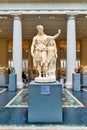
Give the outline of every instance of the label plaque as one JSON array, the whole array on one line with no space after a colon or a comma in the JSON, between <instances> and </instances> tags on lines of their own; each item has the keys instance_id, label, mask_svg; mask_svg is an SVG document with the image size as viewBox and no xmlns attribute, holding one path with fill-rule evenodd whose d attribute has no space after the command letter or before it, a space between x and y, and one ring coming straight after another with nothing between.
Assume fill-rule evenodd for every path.
<instances>
[{"instance_id":1,"label":"label plaque","mask_svg":"<svg viewBox=\"0 0 87 130\"><path fill-rule=\"evenodd\" d=\"M50 94L50 86L41 86L41 94L46 94L44 95L49 94Z\"/></svg>"}]
</instances>

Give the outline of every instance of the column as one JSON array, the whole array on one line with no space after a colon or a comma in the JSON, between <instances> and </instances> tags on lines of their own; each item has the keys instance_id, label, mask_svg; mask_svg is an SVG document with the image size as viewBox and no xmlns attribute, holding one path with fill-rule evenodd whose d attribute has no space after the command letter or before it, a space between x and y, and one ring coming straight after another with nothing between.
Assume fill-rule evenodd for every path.
<instances>
[{"instance_id":1,"label":"column","mask_svg":"<svg viewBox=\"0 0 87 130\"><path fill-rule=\"evenodd\" d=\"M15 70L15 72L17 75L17 86L18 88L22 88L23 87L22 78L22 26L21 17L16 15L14 16L13 27L13 66Z\"/></svg>"},{"instance_id":2,"label":"column","mask_svg":"<svg viewBox=\"0 0 87 130\"><path fill-rule=\"evenodd\" d=\"M71 87L72 83L72 73L74 73L74 71L76 64L76 37L75 22L75 17L76 16L72 15L68 17L67 26L67 82L66 80L67 87Z\"/></svg>"},{"instance_id":3,"label":"column","mask_svg":"<svg viewBox=\"0 0 87 130\"><path fill-rule=\"evenodd\" d=\"M7 67L8 65L8 43L6 39L0 39L0 62L1 66L3 66Z\"/></svg>"}]
</instances>

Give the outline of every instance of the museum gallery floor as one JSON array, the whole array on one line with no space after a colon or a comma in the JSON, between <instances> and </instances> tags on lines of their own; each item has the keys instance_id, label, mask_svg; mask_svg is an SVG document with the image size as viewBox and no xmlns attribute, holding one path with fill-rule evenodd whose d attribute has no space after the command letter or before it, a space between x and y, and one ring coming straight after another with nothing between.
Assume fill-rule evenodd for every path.
<instances>
[{"instance_id":1,"label":"museum gallery floor","mask_svg":"<svg viewBox=\"0 0 87 130\"><path fill-rule=\"evenodd\" d=\"M81 89L83 90L79 92L74 92L70 89L63 89L62 95L63 107L63 121L62 123L46 124L28 124L27 119L27 111L28 113L27 100L28 96L27 92L28 88L24 88L20 90L15 91L17 92L8 92L8 90L4 88L1 88L0 91L0 127L1 125L6 126L24 126L28 127L33 126L35 127L48 126L46 127L51 126L57 127L57 125L60 126L79 126L77 127L82 126L79 128L87 126L87 93L87 89L85 88ZM0 130L2 130L1 128ZM42 130L41 128L40 130Z\"/></svg>"}]
</instances>

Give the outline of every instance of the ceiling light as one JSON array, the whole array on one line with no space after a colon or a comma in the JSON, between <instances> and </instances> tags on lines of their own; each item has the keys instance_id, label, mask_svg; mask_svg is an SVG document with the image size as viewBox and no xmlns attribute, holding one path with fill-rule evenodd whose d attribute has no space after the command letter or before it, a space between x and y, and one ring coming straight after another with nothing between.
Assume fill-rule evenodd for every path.
<instances>
[{"instance_id":1,"label":"ceiling light","mask_svg":"<svg viewBox=\"0 0 87 130\"><path fill-rule=\"evenodd\" d=\"M79 49L77 50L76 51L76 52L80 52L80 49Z\"/></svg>"},{"instance_id":2,"label":"ceiling light","mask_svg":"<svg viewBox=\"0 0 87 130\"><path fill-rule=\"evenodd\" d=\"M87 15L84 17L87 18Z\"/></svg>"},{"instance_id":3,"label":"ceiling light","mask_svg":"<svg viewBox=\"0 0 87 130\"><path fill-rule=\"evenodd\" d=\"M51 16L48 18L52 19L55 19L55 16Z\"/></svg>"},{"instance_id":4,"label":"ceiling light","mask_svg":"<svg viewBox=\"0 0 87 130\"><path fill-rule=\"evenodd\" d=\"M28 51L29 50L26 50L26 54Z\"/></svg>"},{"instance_id":5,"label":"ceiling light","mask_svg":"<svg viewBox=\"0 0 87 130\"><path fill-rule=\"evenodd\" d=\"M42 16L38 16L39 20L41 17Z\"/></svg>"},{"instance_id":6,"label":"ceiling light","mask_svg":"<svg viewBox=\"0 0 87 130\"><path fill-rule=\"evenodd\" d=\"M12 52L13 51L9 49L8 52Z\"/></svg>"},{"instance_id":7,"label":"ceiling light","mask_svg":"<svg viewBox=\"0 0 87 130\"><path fill-rule=\"evenodd\" d=\"M0 16L0 19L7 19L7 17L5 16Z\"/></svg>"}]
</instances>

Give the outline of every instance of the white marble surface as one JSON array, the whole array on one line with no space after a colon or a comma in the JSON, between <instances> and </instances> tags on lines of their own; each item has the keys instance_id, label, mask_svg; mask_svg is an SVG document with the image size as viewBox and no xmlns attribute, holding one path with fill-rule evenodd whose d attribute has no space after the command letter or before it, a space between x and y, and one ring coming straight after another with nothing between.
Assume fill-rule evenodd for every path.
<instances>
[{"instance_id":1,"label":"white marble surface","mask_svg":"<svg viewBox=\"0 0 87 130\"><path fill-rule=\"evenodd\" d=\"M69 82L71 82L72 85L72 73L74 73L74 71L76 64L76 37L75 22L75 16L72 16L72 15L68 17L67 24L67 82L71 83Z\"/></svg>"},{"instance_id":2,"label":"white marble surface","mask_svg":"<svg viewBox=\"0 0 87 130\"><path fill-rule=\"evenodd\" d=\"M20 16L16 16L15 14L14 18L13 29L13 66L15 70L15 72L17 75L17 86L18 88L22 87L22 83L23 85L22 80L22 25Z\"/></svg>"}]
</instances>

